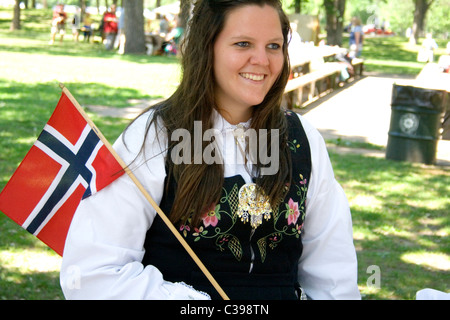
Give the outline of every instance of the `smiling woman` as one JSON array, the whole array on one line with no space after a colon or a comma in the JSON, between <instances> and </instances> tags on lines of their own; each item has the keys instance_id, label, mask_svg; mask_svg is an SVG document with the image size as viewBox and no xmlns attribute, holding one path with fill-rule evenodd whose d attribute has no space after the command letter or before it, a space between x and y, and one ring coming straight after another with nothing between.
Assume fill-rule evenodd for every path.
<instances>
[{"instance_id":1,"label":"smiling woman","mask_svg":"<svg viewBox=\"0 0 450 320\"><path fill-rule=\"evenodd\" d=\"M356 252L353 243L350 211L344 192L335 179L324 141L317 130L298 114L283 111L280 106L290 69L287 55L290 27L279 0L197 0L182 48L182 77L180 85L170 97L143 113L134 120L115 144L116 150L170 220L165 219L144 199L125 175L100 192L82 201L74 217L66 243L61 270L62 287L66 298L179 299L275 299L296 300L308 296L314 299L358 299ZM184 239L212 275L221 288L202 273L185 250ZM71 270L77 268L80 286L73 288ZM211 154L207 161L201 156L213 149L219 156ZM166 225L175 225L176 239ZM171 139L174 134L183 141ZM190 148L177 148L179 143ZM274 161L276 170L265 170L272 167Z\"/></svg>"}]
</instances>

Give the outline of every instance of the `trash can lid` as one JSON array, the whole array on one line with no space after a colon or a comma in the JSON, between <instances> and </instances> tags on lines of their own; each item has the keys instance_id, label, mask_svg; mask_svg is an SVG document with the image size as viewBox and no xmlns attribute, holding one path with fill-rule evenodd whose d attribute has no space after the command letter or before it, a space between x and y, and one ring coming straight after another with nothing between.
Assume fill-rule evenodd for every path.
<instances>
[{"instance_id":1,"label":"trash can lid","mask_svg":"<svg viewBox=\"0 0 450 320\"><path fill-rule=\"evenodd\" d=\"M400 105L411 106L419 108L424 108L436 110L441 111L444 109L444 102L446 93L445 91L431 88L420 87L418 82L403 82L401 83L393 83L392 99L391 106Z\"/></svg>"}]
</instances>

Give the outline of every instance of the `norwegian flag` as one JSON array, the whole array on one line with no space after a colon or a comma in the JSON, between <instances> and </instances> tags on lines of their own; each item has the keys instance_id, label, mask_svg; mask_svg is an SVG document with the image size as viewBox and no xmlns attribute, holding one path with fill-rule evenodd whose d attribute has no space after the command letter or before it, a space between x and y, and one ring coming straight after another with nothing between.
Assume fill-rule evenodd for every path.
<instances>
[{"instance_id":1,"label":"norwegian flag","mask_svg":"<svg viewBox=\"0 0 450 320\"><path fill-rule=\"evenodd\" d=\"M124 171L122 167L105 145L87 119L85 113L81 114L64 90L60 99L51 117L38 138L25 157L3 190L0 194L0 210L25 229L45 243L62 257L66 237L73 216L81 200L100 190L122 175Z\"/></svg>"}]
</instances>

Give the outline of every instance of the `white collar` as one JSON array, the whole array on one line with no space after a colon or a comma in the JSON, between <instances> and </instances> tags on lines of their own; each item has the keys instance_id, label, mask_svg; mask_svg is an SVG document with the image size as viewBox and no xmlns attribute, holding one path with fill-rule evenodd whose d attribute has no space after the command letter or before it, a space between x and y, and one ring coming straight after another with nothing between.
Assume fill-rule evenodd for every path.
<instances>
[{"instance_id":1,"label":"white collar","mask_svg":"<svg viewBox=\"0 0 450 320\"><path fill-rule=\"evenodd\" d=\"M213 121L213 128L218 130L222 132L238 129L238 128L247 129L250 127L251 122L251 118L247 121L234 125L229 123L216 109L213 109L212 117Z\"/></svg>"}]
</instances>

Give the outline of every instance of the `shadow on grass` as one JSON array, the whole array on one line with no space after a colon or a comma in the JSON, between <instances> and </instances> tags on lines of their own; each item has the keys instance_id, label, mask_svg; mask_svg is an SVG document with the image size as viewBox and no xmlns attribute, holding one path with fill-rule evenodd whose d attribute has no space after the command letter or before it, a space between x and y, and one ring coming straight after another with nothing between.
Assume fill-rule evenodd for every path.
<instances>
[{"instance_id":1,"label":"shadow on grass","mask_svg":"<svg viewBox=\"0 0 450 320\"><path fill-rule=\"evenodd\" d=\"M0 266L0 286L1 290L0 295L0 300L62 300L64 297L59 282L59 272L46 272L24 273L11 269L5 269Z\"/></svg>"},{"instance_id":2,"label":"shadow on grass","mask_svg":"<svg viewBox=\"0 0 450 320\"><path fill-rule=\"evenodd\" d=\"M33 300L51 300L64 298L59 283L59 273L56 269L55 264L60 258L36 238L11 220L1 212L0 215L0 300L16 300L20 299ZM43 264L47 261L52 262L51 270L45 271L40 266L40 271L29 269L36 267L34 263ZM13 261L18 258L21 261ZM10 255L14 255L13 259Z\"/></svg>"},{"instance_id":3,"label":"shadow on grass","mask_svg":"<svg viewBox=\"0 0 450 320\"><path fill-rule=\"evenodd\" d=\"M364 40L364 44L362 56L365 60L364 66L366 72L378 72L390 74L417 75L426 63L417 63L417 52L414 47L408 48L406 39L399 36L377 36L373 37L366 37ZM345 37L345 42L344 47L348 47L348 37Z\"/></svg>"},{"instance_id":4,"label":"shadow on grass","mask_svg":"<svg viewBox=\"0 0 450 320\"><path fill-rule=\"evenodd\" d=\"M357 155L330 153L337 178L345 190L349 200L352 212L355 245L357 250L359 269L359 284L365 299L414 299L417 291L426 288L433 288L445 292L449 290L448 284L450 280L449 268L450 242L448 235L450 204L448 198L450 182L450 170L403 162L399 162ZM367 268L374 265L380 267L381 277L380 288L374 290L366 284L370 276Z\"/></svg>"},{"instance_id":5,"label":"shadow on grass","mask_svg":"<svg viewBox=\"0 0 450 320\"><path fill-rule=\"evenodd\" d=\"M57 39L53 45L49 45L50 35L46 37L40 32L19 30L14 32L7 33L3 31L0 34L4 39L11 39L0 44L0 51L6 52L19 53L39 54L65 56L80 57L96 57L104 59L118 59L130 62L142 64L171 64L178 63L178 58L174 56L151 56L144 54L127 54L123 55L119 54L115 51L107 51L101 43L85 43L81 40L77 43L72 41L72 36L67 34L62 43ZM17 39L21 39L20 43Z\"/></svg>"},{"instance_id":6,"label":"shadow on grass","mask_svg":"<svg viewBox=\"0 0 450 320\"><path fill-rule=\"evenodd\" d=\"M11 121L10 120L28 121L37 118L41 121L43 113L50 115L57 103L61 94L61 90L57 81L43 83L27 84L0 78L0 105L2 112L0 119ZM82 106L89 105L101 105L120 108L130 106L134 100L149 100L163 98L159 95L144 95L138 90L131 88L123 88L112 87L98 83L85 83L65 82L65 86Z\"/></svg>"},{"instance_id":7,"label":"shadow on grass","mask_svg":"<svg viewBox=\"0 0 450 320\"><path fill-rule=\"evenodd\" d=\"M52 9L30 9L21 11L21 30L9 31L12 17L12 9L0 8L0 12L2 15L0 19L0 36L4 41L0 45L0 51L12 52L44 54L83 57L96 57L116 59L120 59L136 63L145 63L172 64L178 62L177 57L151 56L134 54L120 55L113 51L106 51L101 43L84 43L82 40L76 43L72 40L71 29L69 25L66 26L66 34L62 43L59 42L59 35L53 45L49 45L52 14ZM100 19L100 16L93 19ZM80 39L84 38L80 35Z\"/></svg>"},{"instance_id":8,"label":"shadow on grass","mask_svg":"<svg viewBox=\"0 0 450 320\"><path fill-rule=\"evenodd\" d=\"M0 151L0 189L3 187L40 133L53 112L61 95L61 90L56 82L52 83L25 84L0 78ZM153 98L142 94L137 90L129 88L113 88L102 84L94 83L85 84L77 83L64 83L81 105L93 105L100 104L113 107L124 107L130 105L129 100L134 99L146 99ZM129 121L121 119L101 118L95 117L94 121L108 140L114 141Z\"/></svg>"},{"instance_id":9,"label":"shadow on grass","mask_svg":"<svg viewBox=\"0 0 450 320\"><path fill-rule=\"evenodd\" d=\"M371 56L376 57L381 60L396 61L411 61L415 62L417 57L417 52L404 49L404 39L399 37L374 37L369 39L365 42L364 49L364 53Z\"/></svg>"}]
</instances>

